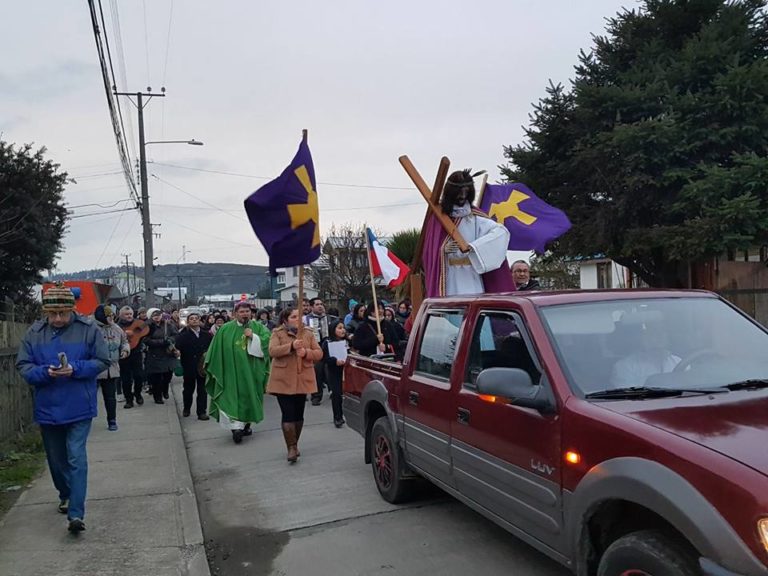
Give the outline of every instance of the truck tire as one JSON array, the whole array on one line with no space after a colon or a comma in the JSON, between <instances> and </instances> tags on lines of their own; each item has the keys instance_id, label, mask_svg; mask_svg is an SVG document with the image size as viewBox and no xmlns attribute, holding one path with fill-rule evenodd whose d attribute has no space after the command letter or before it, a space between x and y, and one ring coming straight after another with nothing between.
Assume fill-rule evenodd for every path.
<instances>
[{"instance_id":1,"label":"truck tire","mask_svg":"<svg viewBox=\"0 0 768 576\"><path fill-rule=\"evenodd\" d=\"M403 479L404 466L399 448L394 439L387 416L382 416L375 421L371 431L370 453L373 475L377 488L383 498L388 502L395 504L405 501L410 495L412 481Z\"/></svg>"},{"instance_id":2,"label":"truck tire","mask_svg":"<svg viewBox=\"0 0 768 576\"><path fill-rule=\"evenodd\" d=\"M697 559L692 550L664 533L654 530L644 530L631 533L618 539L607 548L600 561L598 569L598 576L701 576Z\"/></svg>"}]
</instances>

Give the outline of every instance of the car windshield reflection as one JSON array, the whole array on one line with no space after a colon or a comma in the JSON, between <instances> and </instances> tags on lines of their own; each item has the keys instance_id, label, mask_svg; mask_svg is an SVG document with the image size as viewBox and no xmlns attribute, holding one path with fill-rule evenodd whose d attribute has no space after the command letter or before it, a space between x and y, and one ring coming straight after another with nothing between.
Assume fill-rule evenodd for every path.
<instances>
[{"instance_id":1,"label":"car windshield reflection","mask_svg":"<svg viewBox=\"0 0 768 576\"><path fill-rule=\"evenodd\" d=\"M768 333L718 298L685 298L641 299L583 303L544 307L541 312L573 388L584 396L603 391L637 387L678 389L727 386L737 382L768 379Z\"/></svg>"}]
</instances>

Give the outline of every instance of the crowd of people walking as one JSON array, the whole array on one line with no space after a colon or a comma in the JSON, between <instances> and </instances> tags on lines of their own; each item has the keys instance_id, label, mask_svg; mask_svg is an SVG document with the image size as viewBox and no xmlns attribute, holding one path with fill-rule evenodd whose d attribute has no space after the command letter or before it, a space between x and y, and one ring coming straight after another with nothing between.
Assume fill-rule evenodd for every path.
<instances>
[{"instance_id":1,"label":"crowd of people walking","mask_svg":"<svg viewBox=\"0 0 768 576\"><path fill-rule=\"evenodd\" d=\"M279 406L288 462L295 463L300 456L299 443L303 427L306 404L321 405L325 390L330 394L334 426L343 428L343 375L349 349L365 355L392 354L396 356L406 340L410 305L406 300L393 309L382 303L374 308L350 299L348 316L341 318L337 309L326 310L321 298L302 301L301 308L254 309L246 300L236 303L232 311L214 311L207 314L190 313L182 323L178 311L100 305L90 318L75 312L75 295L64 285L55 285L43 294L44 319L34 324L23 340L16 363L23 377L35 387L35 415L41 429L51 475L59 495L58 510L68 516L70 532L84 531L87 461L85 446L92 422L97 416L97 389L101 390L108 431L118 432L118 400L121 395L124 411L145 405L145 395L160 405L169 399L172 375L183 376L183 417L191 416L193 408L199 421L214 419L230 431L236 445L252 434L252 426L264 419L264 394L274 395Z\"/></svg>"}]
</instances>

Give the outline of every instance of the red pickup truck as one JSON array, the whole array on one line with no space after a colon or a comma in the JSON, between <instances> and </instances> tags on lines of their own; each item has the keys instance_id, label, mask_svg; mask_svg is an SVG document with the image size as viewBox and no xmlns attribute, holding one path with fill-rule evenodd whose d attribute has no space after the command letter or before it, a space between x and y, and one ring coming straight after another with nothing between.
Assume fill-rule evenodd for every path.
<instances>
[{"instance_id":1,"label":"red pickup truck","mask_svg":"<svg viewBox=\"0 0 768 576\"><path fill-rule=\"evenodd\" d=\"M427 479L521 539L583 576L768 576L768 331L722 299L708 292L627 290L505 294L425 300L419 312L401 365L388 358L350 356L345 372L345 412L348 424L365 438L365 457L382 497L394 503L404 500L418 477Z\"/></svg>"}]
</instances>

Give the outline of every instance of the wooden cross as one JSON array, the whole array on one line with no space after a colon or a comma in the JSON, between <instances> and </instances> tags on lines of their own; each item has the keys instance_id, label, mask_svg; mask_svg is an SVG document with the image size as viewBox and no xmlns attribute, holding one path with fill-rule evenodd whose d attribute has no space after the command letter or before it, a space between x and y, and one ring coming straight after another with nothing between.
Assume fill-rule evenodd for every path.
<instances>
[{"instance_id":1,"label":"wooden cross","mask_svg":"<svg viewBox=\"0 0 768 576\"><path fill-rule=\"evenodd\" d=\"M447 157L442 157L438 170L434 186L430 189L408 157L404 155L399 158L399 161L419 191L427 202L428 206L415 254L411 263L409 275L411 302L414 309L418 309L424 298L423 293L424 288L421 261L427 226L430 214L434 215L462 252L468 252L470 248L458 230L457 225L450 217L442 211L439 204L440 196L442 192L447 178L450 162Z\"/></svg>"}]
</instances>

